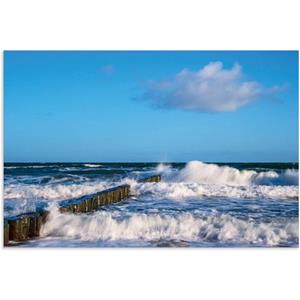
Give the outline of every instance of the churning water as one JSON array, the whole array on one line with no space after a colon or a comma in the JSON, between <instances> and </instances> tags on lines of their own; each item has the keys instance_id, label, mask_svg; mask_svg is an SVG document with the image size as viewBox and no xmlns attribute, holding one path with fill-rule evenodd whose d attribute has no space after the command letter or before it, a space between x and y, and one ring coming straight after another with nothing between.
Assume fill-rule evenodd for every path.
<instances>
[{"instance_id":1,"label":"churning water","mask_svg":"<svg viewBox=\"0 0 300 300\"><path fill-rule=\"evenodd\" d=\"M36 247L153 247L161 246L224 247L270 247L275 246L298 247L298 164L209 164L198 161L193 161L186 163L159 164L149 163L75 163L15 164L9 163L5 164L4 194L4 216L17 215L24 212L31 212L42 207L51 211L48 222L42 227L40 239L26 242L21 246ZM57 208L61 200L70 199L96 192L125 183L131 184L132 197L89 214L60 214ZM138 183L139 178L158 173L162 175L162 181L158 183Z\"/></svg>"}]
</instances>

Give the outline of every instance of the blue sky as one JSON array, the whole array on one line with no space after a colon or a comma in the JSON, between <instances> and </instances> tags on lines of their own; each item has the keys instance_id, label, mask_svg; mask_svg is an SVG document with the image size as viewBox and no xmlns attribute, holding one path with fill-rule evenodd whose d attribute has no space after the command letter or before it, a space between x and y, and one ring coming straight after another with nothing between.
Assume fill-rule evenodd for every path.
<instances>
[{"instance_id":1,"label":"blue sky","mask_svg":"<svg viewBox=\"0 0 300 300\"><path fill-rule=\"evenodd\" d=\"M109 162L130 161L187 161L194 160L224 162L277 162L298 161L298 52L201 51L197 52L76 52L72 51L56 52L37 52L5 51L4 59L4 160L10 162L105 161Z\"/></svg>"}]
</instances>

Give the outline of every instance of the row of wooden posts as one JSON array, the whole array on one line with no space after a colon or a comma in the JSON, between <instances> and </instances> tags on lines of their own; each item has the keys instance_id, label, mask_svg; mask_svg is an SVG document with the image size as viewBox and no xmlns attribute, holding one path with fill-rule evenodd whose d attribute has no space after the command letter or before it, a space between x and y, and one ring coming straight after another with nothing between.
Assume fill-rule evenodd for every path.
<instances>
[{"instance_id":1,"label":"row of wooden posts","mask_svg":"<svg viewBox=\"0 0 300 300\"><path fill-rule=\"evenodd\" d=\"M4 219L4 246L10 245L13 242L20 242L39 237L41 227L47 220L49 213L46 209L32 213L25 213L17 216ZM98 209L102 206L111 204L122 201L130 196L130 185L122 185L93 194L82 197L78 199L66 201L62 201L59 209L61 213L86 213L94 211ZM160 175L154 175L140 180L140 182L158 182L162 179Z\"/></svg>"}]
</instances>

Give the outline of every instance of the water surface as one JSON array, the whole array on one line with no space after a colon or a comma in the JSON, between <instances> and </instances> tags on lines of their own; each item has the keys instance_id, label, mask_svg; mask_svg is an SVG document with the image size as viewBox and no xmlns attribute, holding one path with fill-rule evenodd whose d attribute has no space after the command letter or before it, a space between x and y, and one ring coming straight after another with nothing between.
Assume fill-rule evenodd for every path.
<instances>
[{"instance_id":1,"label":"water surface","mask_svg":"<svg viewBox=\"0 0 300 300\"><path fill-rule=\"evenodd\" d=\"M6 163L4 171L4 216L10 216L43 208L50 210L50 220L42 227L40 239L20 244L24 247L280 247L298 247L298 164L261 163L207 164L197 161L186 163L159 164L153 163ZM124 183L131 184L132 197L89 214L60 214L57 209L60 201L76 198ZM139 178L159 173L162 175L162 181L158 183L137 183Z\"/></svg>"}]
</instances>

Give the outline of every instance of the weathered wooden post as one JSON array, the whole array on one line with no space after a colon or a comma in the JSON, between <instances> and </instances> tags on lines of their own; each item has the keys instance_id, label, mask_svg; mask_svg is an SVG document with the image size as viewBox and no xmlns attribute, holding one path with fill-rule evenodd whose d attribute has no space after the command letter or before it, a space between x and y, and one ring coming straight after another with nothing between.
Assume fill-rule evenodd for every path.
<instances>
[{"instance_id":1,"label":"weathered wooden post","mask_svg":"<svg viewBox=\"0 0 300 300\"><path fill-rule=\"evenodd\" d=\"M18 242L38 237L40 233L41 226L46 222L50 212L48 211L40 211L33 213L27 213L5 219L4 220L4 246L9 245L9 241L14 241ZM130 196L130 186L126 184L119 186L90 195L85 196L75 200L68 201L63 201L59 209L60 213L85 213L94 211L105 205L119 202ZM155 175L139 180L139 182L158 182L162 179L160 175Z\"/></svg>"}]
</instances>

